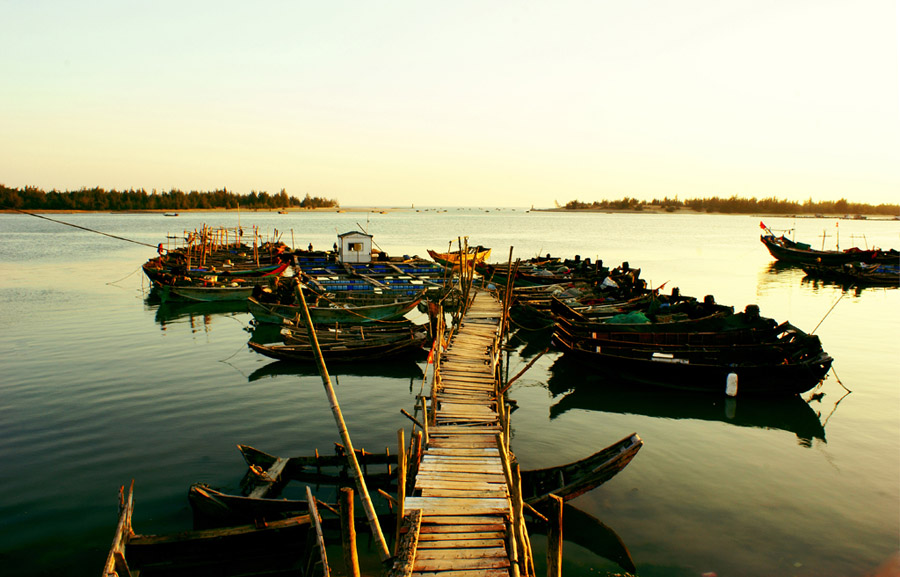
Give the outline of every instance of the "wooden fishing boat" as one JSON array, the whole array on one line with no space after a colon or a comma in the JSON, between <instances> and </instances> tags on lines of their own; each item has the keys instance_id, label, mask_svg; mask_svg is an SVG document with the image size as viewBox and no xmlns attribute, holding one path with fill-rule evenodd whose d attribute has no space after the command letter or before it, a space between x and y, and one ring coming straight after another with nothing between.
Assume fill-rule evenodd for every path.
<instances>
[{"instance_id":1,"label":"wooden fishing boat","mask_svg":"<svg viewBox=\"0 0 900 577\"><path fill-rule=\"evenodd\" d=\"M274 456L245 445L237 445L249 467L242 483L243 495L231 495L211 488L203 484L193 484L189 491L190 504L195 512L221 522L265 517L272 518L303 513L307 509L306 501L274 498L289 481L350 486L355 482L347 472L347 459L339 445L337 455L320 455L283 458ZM572 463L550 468L522 471L523 497L528 504L536 508L543 508L551 493L567 501L595 488L609 480L630 463L642 445L642 441L637 434L633 434L586 458ZM389 467L398 457L384 453L379 455L357 450L357 458L369 485L396 489L396 470ZM369 470L378 465L388 465L387 472Z\"/></svg>"},{"instance_id":2,"label":"wooden fishing boat","mask_svg":"<svg viewBox=\"0 0 900 577\"><path fill-rule=\"evenodd\" d=\"M404 335L397 337L387 337L379 339L352 341L348 340L323 343L319 343L321 352L325 361L332 362L347 362L365 360L373 360L421 352L425 340L417 335ZM278 344L264 345L250 341L247 345L255 351L263 355L280 360L299 362L316 362L315 352L311 344Z\"/></svg>"},{"instance_id":3,"label":"wooden fishing boat","mask_svg":"<svg viewBox=\"0 0 900 577\"><path fill-rule=\"evenodd\" d=\"M212 302L235 301L244 301L249 298L253 291L255 285L236 282L225 284L217 283L176 285L164 284L154 281L153 289L158 295L161 302L165 303L173 301L190 302Z\"/></svg>"},{"instance_id":4,"label":"wooden fishing boat","mask_svg":"<svg viewBox=\"0 0 900 577\"><path fill-rule=\"evenodd\" d=\"M896 262L890 265L877 263L869 264L861 262L852 262L834 266L817 264L818 265L806 264L802 265L803 270L811 277L834 281L846 284L852 284L862 286L875 286L900 287L900 267Z\"/></svg>"},{"instance_id":5,"label":"wooden fishing boat","mask_svg":"<svg viewBox=\"0 0 900 577\"><path fill-rule=\"evenodd\" d=\"M596 412L599 419L605 414L622 415L640 415L660 419L716 422L739 427L792 432L802 446L812 446L814 439L825 442L826 436L819 412L801 395L773 396L742 396L738 398L723 398L720 392L713 393L638 385L630 381L623 381L605 373L585 376L584 364L567 355L561 355L551 364L547 387L556 400L549 410L549 417L552 421L571 410Z\"/></svg>"},{"instance_id":6,"label":"wooden fishing boat","mask_svg":"<svg viewBox=\"0 0 900 577\"><path fill-rule=\"evenodd\" d=\"M366 299L343 298L336 293L327 295L314 300L314 305L308 307L313 324L361 324L400 319L415 308L425 295L422 290L413 297L391 294L371 295ZM285 304L264 302L248 294L248 308L258 322L280 324L287 322L297 322L303 319L302 304ZM315 306L316 302L325 306Z\"/></svg>"},{"instance_id":7,"label":"wooden fishing boat","mask_svg":"<svg viewBox=\"0 0 900 577\"><path fill-rule=\"evenodd\" d=\"M621 314L605 314L598 316L589 316L581 313L559 299L552 299L551 309L557 324L565 325L570 334L610 332L676 332L717 331L722 330L731 323L741 324L742 318L734 319L733 307L716 304L712 296L707 296L702 303L694 302L684 302L668 307L662 306L654 311L634 310Z\"/></svg>"},{"instance_id":8,"label":"wooden fishing boat","mask_svg":"<svg viewBox=\"0 0 900 577\"><path fill-rule=\"evenodd\" d=\"M252 262L242 265L223 264L188 268L185 264L177 265L165 264L160 258L154 258L143 264L142 269L150 281L171 282L175 278L199 279L213 277L225 279L246 278L269 276L282 276L290 265L281 261L259 266Z\"/></svg>"},{"instance_id":9,"label":"wooden fishing boat","mask_svg":"<svg viewBox=\"0 0 900 577\"><path fill-rule=\"evenodd\" d=\"M186 531L167 535L147 535L135 533L132 527L134 500L132 481L126 498L123 486L120 490L119 516L115 535L102 572L103 577L128 577L140 575L216 575L220 576L298 574L306 567L310 552L306 545L312 523L309 515L296 515L281 519L272 519L265 522L214 529Z\"/></svg>"},{"instance_id":10,"label":"wooden fishing boat","mask_svg":"<svg viewBox=\"0 0 900 577\"><path fill-rule=\"evenodd\" d=\"M888 250L851 248L843 250L815 250L808 244L794 241L782 235L777 237L767 230L767 234L761 235L760 240L774 258L780 261L801 265L807 264L835 266L853 262L878 263L897 263L900 258L900 253L894 249Z\"/></svg>"},{"instance_id":11,"label":"wooden fishing boat","mask_svg":"<svg viewBox=\"0 0 900 577\"><path fill-rule=\"evenodd\" d=\"M657 350L652 347L624 347L594 346L577 339L572 339L560 330L553 333L553 343L562 350L604 372L633 383L688 390L748 394L774 394L789 395L803 393L814 387L824 378L834 360L820 348L810 345L816 337L810 336L806 345L790 350L787 356L780 347L773 346L768 349L755 349L751 355L727 348L714 349L687 347L676 350Z\"/></svg>"},{"instance_id":12,"label":"wooden fishing boat","mask_svg":"<svg viewBox=\"0 0 900 577\"><path fill-rule=\"evenodd\" d=\"M567 501L585 493L606 482L627 466L636 455L643 443L638 434L633 434L586 458L566 465L542 469L521 470L523 499L532 506L539 509L545 506L551 494L555 495Z\"/></svg>"},{"instance_id":13,"label":"wooden fishing boat","mask_svg":"<svg viewBox=\"0 0 900 577\"><path fill-rule=\"evenodd\" d=\"M776 325L774 320L769 323L759 323L748 321L742 325L741 320L743 313L736 313L727 324L723 322L718 330L698 331L666 331L664 326L655 332L618 331L594 331L561 319L554 325L554 331L561 333L567 340L578 340L591 347L609 347L644 348L651 347L659 351L689 348L709 348L724 347L749 351L755 346L767 347L778 343L779 339L791 334L797 334L798 329L788 322Z\"/></svg>"},{"instance_id":14,"label":"wooden fishing boat","mask_svg":"<svg viewBox=\"0 0 900 577\"><path fill-rule=\"evenodd\" d=\"M427 327L423 325L417 325L404 318L401 322L391 323L375 323L351 325L338 325L315 324L315 335L320 344L324 343L329 344L347 341L356 342L377 342L386 338L416 337L424 341L427 337ZM307 328L298 324L290 324L283 327L280 332L280 336L285 344L304 344L309 343L309 336Z\"/></svg>"},{"instance_id":15,"label":"wooden fishing boat","mask_svg":"<svg viewBox=\"0 0 900 577\"><path fill-rule=\"evenodd\" d=\"M490 255L491 249L480 246L469 247L463 256L462 251L438 252L427 248L428 255L436 262L446 267L453 268L459 268L461 258L465 259L467 268L473 267L478 263L483 263Z\"/></svg>"}]
</instances>

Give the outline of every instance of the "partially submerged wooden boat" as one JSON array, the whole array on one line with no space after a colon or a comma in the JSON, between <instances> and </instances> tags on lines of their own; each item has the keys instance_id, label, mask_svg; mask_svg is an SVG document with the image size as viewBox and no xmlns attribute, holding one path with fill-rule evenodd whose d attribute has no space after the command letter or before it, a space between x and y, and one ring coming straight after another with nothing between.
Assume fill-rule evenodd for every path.
<instances>
[{"instance_id":1,"label":"partially submerged wooden boat","mask_svg":"<svg viewBox=\"0 0 900 577\"><path fill-rule=\"evenodd\" d=\"M123 486L120 490L119 516L115 535L102 572L103 577L152 577L156 575L204 575L231 576L303 574L308 564L307 537L311 527L310 515L296 515L281 519L272 519L265 522L214 529L189 531L165 535L145 535L135 533L132 527L134 500L132 481L126 498Z\"/></svg>"},{"instance_id":2,"label":"partially submerged wooden boat","mask_svg":"<svg viewBox=\"0 0 900 577\"><path fill-rule=\"evenodd\" d=\"M353 485L354 481L346 471L347 461L339 446L337 455L320 455L283 458L274 456L245 445L237 445L249 468L241 483L243 495L231 495L200 483L192 485L189 491L190 504L196 513L221 522L294 515L306 511L306 501L276 498L279 492L290 481L319 484ZM522 470L523 497L528 504L536 508L543 508L551 493L567 501L595 488L609 480L629 464L643 444L638 434L633 434L592 455L575 462L545 469ZM357 459L362 467L369 485L396 489L396 470L390 467L398 458L387 453L377 454L357 450Z\"/></svg>"}]
</instances>

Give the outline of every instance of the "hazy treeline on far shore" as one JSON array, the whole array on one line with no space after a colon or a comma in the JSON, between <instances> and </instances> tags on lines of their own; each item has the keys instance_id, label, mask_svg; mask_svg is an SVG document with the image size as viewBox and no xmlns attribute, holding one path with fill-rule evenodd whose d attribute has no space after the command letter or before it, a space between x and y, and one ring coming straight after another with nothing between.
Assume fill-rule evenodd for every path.
<instances>
[{"instance_id":1,"label":"hazy treeline on far shore","mask_svg":"<svg viewBox=\"0 0 900 577\"><path fill-rule=\"evenodd\" d=\"M589 203L573 200L558 208L570 210L632 210L636 211L649 210L674 212L683 208L700 212L742 214L752 214L756 213L777 214L864 215L862 214L900 216L900 204L883 204L875 205L851 202L844 199L836 201L823 201L817 202L810 199L802 203L774 198L755 199L733 196L729 198L713 197L681 200L668 198L647 201L626 197L620 200L606 200Z\"/></svg>"},{"instance_id":2,"label":"hazy treeline on far shore","mask_svg":"<svg viewBox=\"0 0 900 577\"><path fill-rule=\"evenodd\" d=\"M237 194L224 189L206 192L192 191L187 193L176 189L162 192L130 189L126 191L106 190L98 187L62 192L54 190L47 192L30 186L20 189L0 185L0 209L41 210L104 211L219 209L274 209L295 207L306 208L339 207L338 200L312 197L308 194L302 199L288 195L284 189L275 195L253 191L248 194Z\"/></svg>"}]
</instances>

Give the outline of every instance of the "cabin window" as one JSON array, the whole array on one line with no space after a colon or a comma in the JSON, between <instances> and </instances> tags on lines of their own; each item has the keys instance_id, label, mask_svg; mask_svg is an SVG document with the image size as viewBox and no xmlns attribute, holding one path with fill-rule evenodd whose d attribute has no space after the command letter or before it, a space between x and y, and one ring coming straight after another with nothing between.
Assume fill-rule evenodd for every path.
<instances>
[{"instance_id":1,"label":"cabin window","mask_svg":"<svg viewBox=\"0 0 900 577\"><path fill-rule=\"evenodd\" d=\"M363 250L363 244L361 243L350 243L349 246L349 251L360 252L364 251Z\"/></svg>"}]
</instances>

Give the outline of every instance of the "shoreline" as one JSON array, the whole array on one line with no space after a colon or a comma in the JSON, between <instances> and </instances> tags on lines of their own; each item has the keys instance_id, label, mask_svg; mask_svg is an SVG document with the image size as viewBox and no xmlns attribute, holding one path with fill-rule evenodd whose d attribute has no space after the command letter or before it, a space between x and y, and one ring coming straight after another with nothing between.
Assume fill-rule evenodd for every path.
<instances>
[{"instance_id":1,"label":"shoreline","mask_svg":"<svg viewBox=\"0 0 900 577\"><path fill-rule=\"evenodd\" d=\"M354 206L348 207L298 208L280 209L236 209L220 208L198 209L148 209L115 211L111 210L47 209L0 209L0 214L34 213L39 214L81 214L85 213L169 215L176 217L183 214L204 213L244 213L248 214L267 213L285 215L311 213L375 213L384 214L396 212L445 212L449 209L466 210L476 209L480 207L424 207L419 209L404 207L366 207ZM510 210L524 213L533 212L566 213L591 213L647 215L673 214L749 216L767 218L798 218L854 220L900 220L900 215L893 216L875 213L853 214L795 213L790 214L758 212L700 212L685 207L674 210L647 208L641 210L627 209L597 208L572 209L562 208L539 208L503 207L495 210Z\"/></svg>"}]
</instances>

